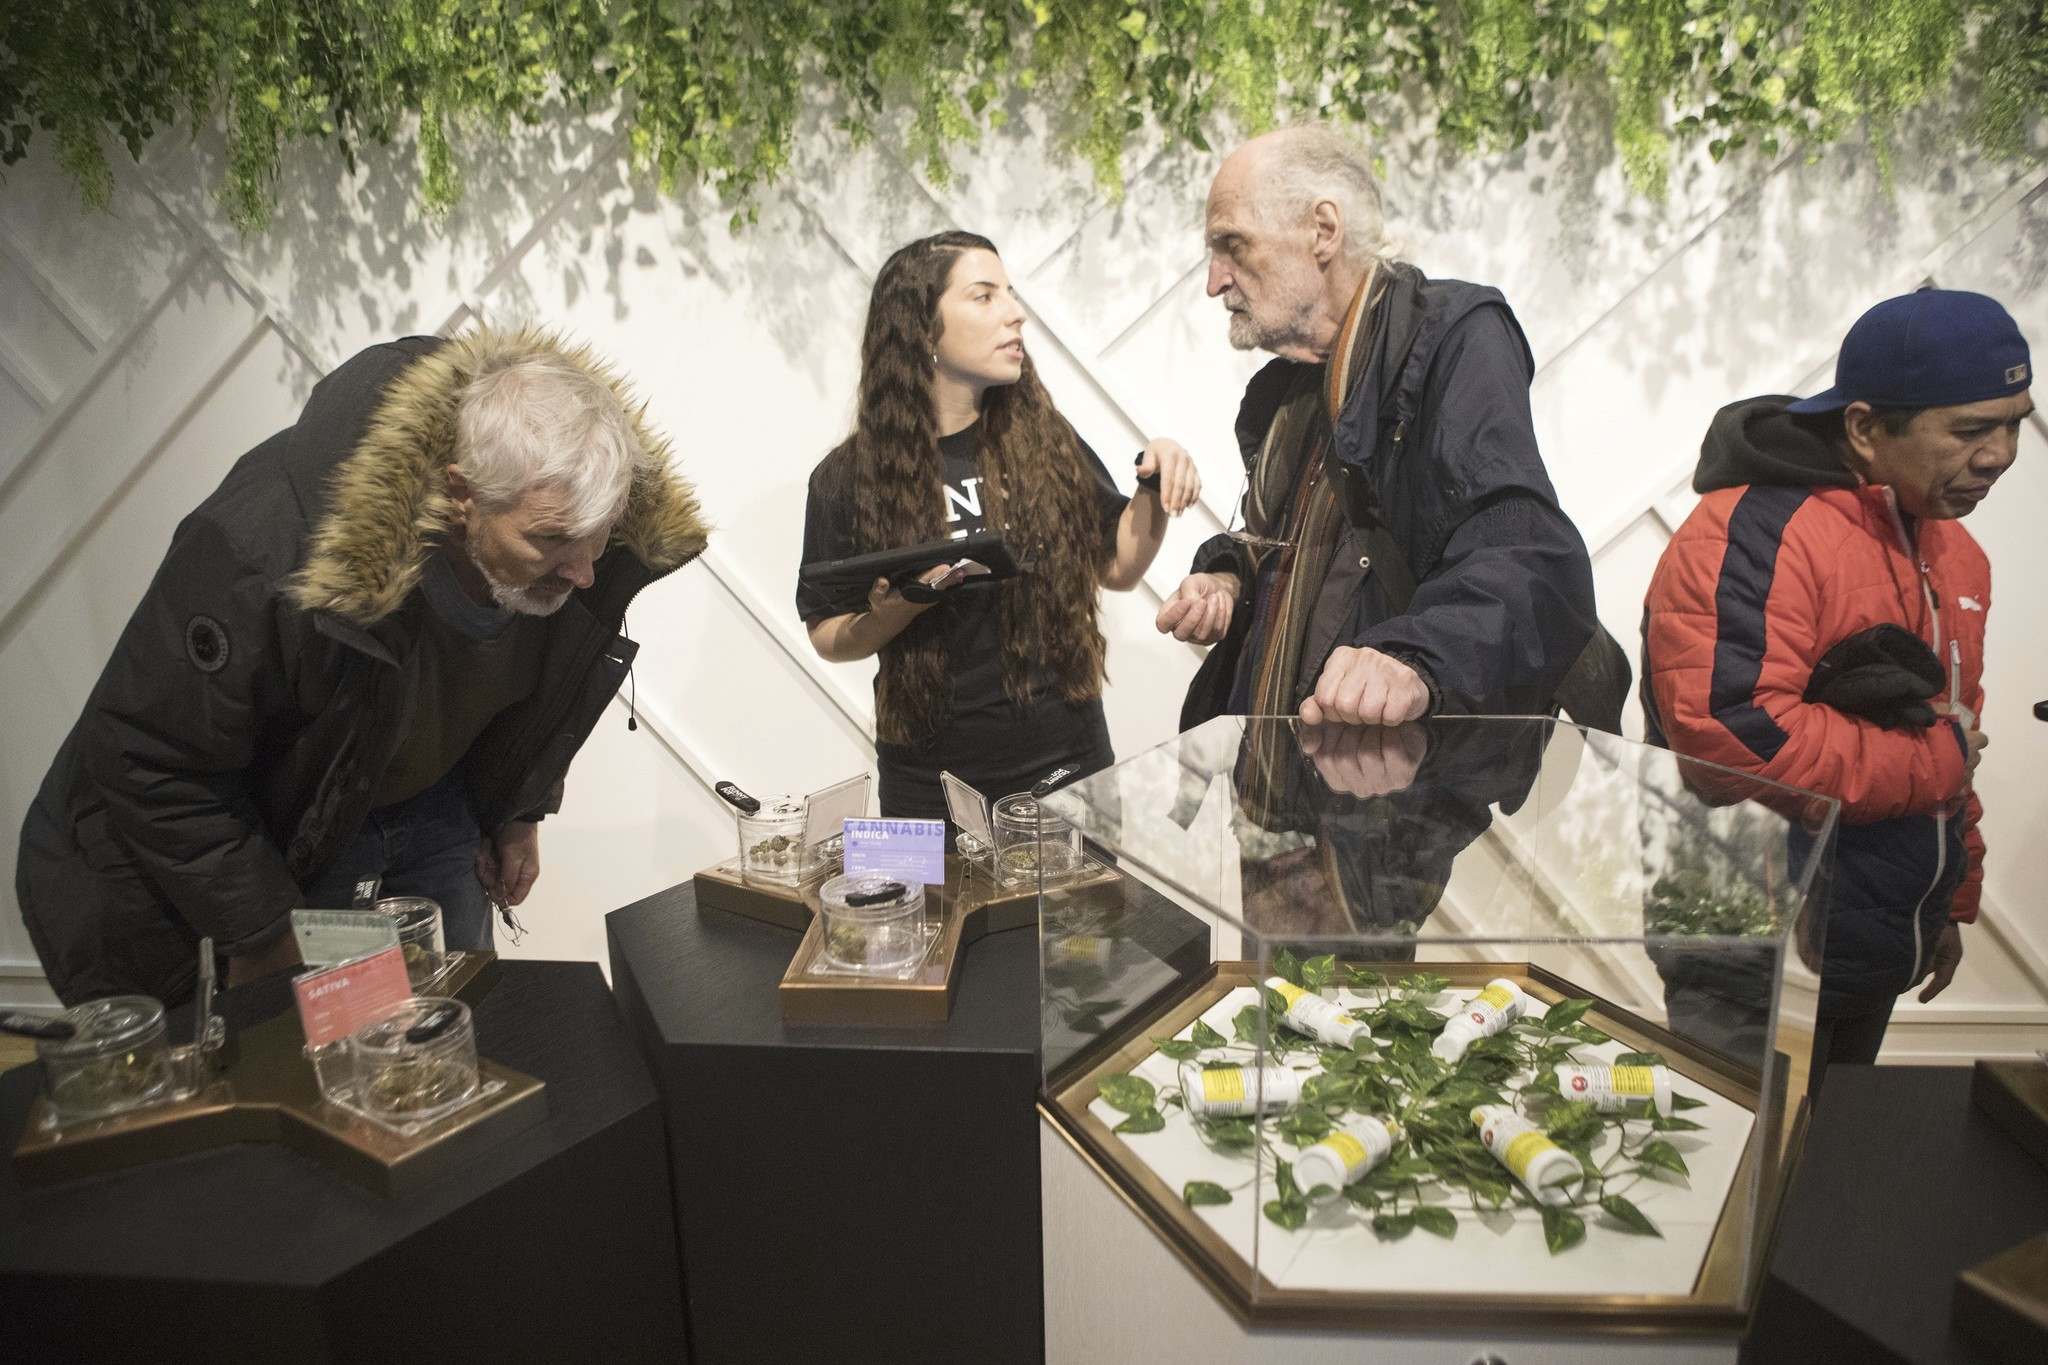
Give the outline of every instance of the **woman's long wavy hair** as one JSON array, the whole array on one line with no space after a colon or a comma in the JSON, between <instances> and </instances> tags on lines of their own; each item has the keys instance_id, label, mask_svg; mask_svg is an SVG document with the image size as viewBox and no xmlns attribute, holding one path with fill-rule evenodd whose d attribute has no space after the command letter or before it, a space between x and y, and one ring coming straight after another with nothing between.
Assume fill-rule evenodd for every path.
<instances>
[{"instance_id":1,"label":"woman's long wavy hair","mask_svg":"<svg viewBox=\"0 0 2048 1365\"><path fill-rule=\"evenodd\" d=\"M1095 480L1074 431L1059 414L1027 356L1017 383L989 388L984 395L978 448L983 504L990 529L1002 529L1015 553L1032 561L1031 573L999 585L1004 691L1015 700L1027 700L1035 665L1049 673L1062 697L1078 702L1100 695L1106 645L1096 622L1097 588L1113 552L1102 535ZM939 306L955 262L965 251L996 249L980 235L952 230L914 242L893 253L876 278L866 319L855 429L827 460L845 466L836 485L852 489L854 535L862 553L934 540L947 535L943 471L934 411L935 351L942 328ZM879 738L911 745L931 739L945 717L950 692L942 609L923 613L881 653L877 697Z\"/></svg>"}]
</instances>

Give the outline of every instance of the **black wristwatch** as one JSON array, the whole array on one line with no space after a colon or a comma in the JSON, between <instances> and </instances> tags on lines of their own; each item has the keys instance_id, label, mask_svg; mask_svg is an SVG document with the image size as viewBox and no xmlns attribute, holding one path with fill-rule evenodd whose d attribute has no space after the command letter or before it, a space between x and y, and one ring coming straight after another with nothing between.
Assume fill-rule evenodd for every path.
<instances>
[{"instance_id":1,"label":"black wristwatch","mask_svg":"<svg viewBox=\"0 0 2048 1365\"><path fill-rule=\"evenodd\" d=\"M1158 468L1153 473L1146 475L1138 475L1136 479L1137 485L1140 489L1148 489L1158 494L1161 488L1161 472ZM1134 465L1142 463L1145 453L1141 451L1134 459Z\"/></svg>"}]
</instances>

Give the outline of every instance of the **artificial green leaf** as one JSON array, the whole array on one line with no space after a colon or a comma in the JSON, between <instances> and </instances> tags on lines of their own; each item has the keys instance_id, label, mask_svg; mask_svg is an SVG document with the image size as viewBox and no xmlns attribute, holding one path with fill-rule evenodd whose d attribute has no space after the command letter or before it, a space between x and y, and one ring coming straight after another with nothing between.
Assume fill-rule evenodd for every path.
<instances>
[{"instance_id":1,"label":"artificial green leaf","mask_svg":"<svg viewBox=\"0 0 2048 1365\"><path fill-rule=\"evenodd\" d=\"M1447 989L1450 984L1448 977L1433 973L1415 973L1401 979L1397 984L1398 988L1412 995L1421 996L1434 996Z\"/></svg>"},{"instance_id":2,"label":"artificial green leaf","mask_svg":"<svg viewBox=\"0 0 2048 1365\"><path fill-rule=\"evenodd\" d=\"M1258 1131L1249 1117L1228 1117L1222 1118L1202 1116L1195 1119L1196 1134L1207 1144L1221 1151L1249 1151L1256 1145Z\"/></svg>"},{"instance_id":3,"label":"artificial green leaf","mask_svg":"<svg viewBox=\"0 0 2048 1365\"><path fill-rule=\"evenodd\" d=\"M1673 1107L1675 1113L1705 1107L1707 1102L1695 1097L1674 1093L1673 1098Z\"/></svg>"},{"instance_id":4,"label":"artificial green leaf","mask_svg":"<svg viewBox=\"0 0 2048 1365\"><path fill-rule=\"evenodd\" d=\"M1294 1180L1291 1163L1286 1161L1276 1161L1274 1168L1274 1180L1276 1193L1280 1199L1294 1199L1300 1196L1300 1191Z\"/></svg>"},{"instance_id":5,"label":"artificial green leaf","mask_svg":"<svg viewBox=\"0 0 2048 1365\"><path fill-rule=\"evenodd\" d=\"M1506 1205L1512 1197L1512 1187L1503 1180L1473 1175L1467 1177L1466 1183L1476 1202L1496 1209Z\"/></svg>"},{"instance_id":6,"label":"artificial green leaf","mask_svg":"<svg viewBox=\"0 0 2048 1365\"><path fill-rule=\"evenodd\" d=\"M1669 1141L1659 1139L1648 1142L1635 1156L1641 1165L1689 1176L1689 1170L1682 1155Z\"/></svg>"},{"instance_id":7,"label":"artificial green leaf","mask_svg":"<svg viewBox=\"0 0 2048 1365\"><path fill-rule=\"evenodd\" d=\"M1585 1224L1581 1217L1565 1208L1542 1205L1541 1215L1547 1247L1552 1255L1558 1254L1583 1241L1585 1236Z\"/></svg>"},{"instance_id":8,"label":"artificial green leaf","mask_svg":"<svg viewBox=\"0 0 2048 1365\"><path fill-rule=\"evenodd\" d=\"M1533 1080L1522 1088L1521 1094L1525 1096L1556 1095L1560 1093L1558 1079L1555 1070L1546 1069L1537 1073Z\"/></svg>"},{"instance_id":9,"label":"artificial green leaf","mask_svg":"<svg viewBox=\"0 0 2048 1365\"><path fill-rule=\"evenodd\" d=\"M1376 1236L1385 1241L1399 1240L1409 1234L1417 1224L1414 1213L1400 1214L1389 1214L1381 1213L1374 1215L1371 1221L1371 1227Z\"/></svg>"},{"instance_id":10,"label":"artificial green leaf","mask_svg":"<svg viewBox=\"0 0 2048 1365\"><path fill-rule=\"evenodd\" d=\"M1594 1003L1591 999L1579 998L1562 1000L1551 1006L1546 1012L1541 1021L1545 1027L1555 1032L1564 1032L1581 1019Z\"/></svg>"},{"instance_id":11,"label":"artificial green leaf","mask_svg":"<svg viewBox=\"0 0 2048 1365\"><path fill-rule=\"evenodd\" d=\"M1233 1197L1230 1191L1216 1183L1198 1180L1186 1182L1183 1191L1184 1202L1191 1207L1230 1204Z\"/></svg>"},{"instance_id":12,"label":"artificial green leaf","mask_svg":"<svg viewBox=\"0 0 2048 1365\"><path fill-rule=\"evenodd\" d=\"M1435 1178L1438 1173L1435 1163L1418 1155L1409 1155L1394 1160L1376 1169L1373 1174L1384 1182L1390 1184L1408 1183Z\"/></svg>"},{"instance_id":13,"label":"artificial green leaf","mask_svg":"<svg viewBox=\"0 0 2048 1365\"><path fill-rule=\"evenodd\" d=\"M1632 1202L1620 1195L1606 1195L1598 1202L1603 1211L1622 1225L1623 1229L1635 1235L1662 1237L1661 1231Z\"/></svg>"},{"instance_id":14,"label":"artificial green leaf","mask_svg":"<svg viewBox=\"0 0 2048 1365\"><path fill-rule=\"evenodd\" d=\"M1334 954L1324 954L1309 959L1301 964L1300 972L1301 984L1310 989L1321 990L1329 984L1336 970L1336 960Z\"/></svg>"},{"instance_id":15,"label":"artificial green leaf","mask_svg":"<svg viewBox=\"0 0 2048 1365\"><path fill-rule=\"evenodd\" d=\"M1219 1033L1205 1022L1198 1019L1193 1026L1189 1039L1199 1048L1206 1049L1219 1048L1227 1045L1227 1040Z\"/></svg>"},{"instance_id":16,"label":"artificial green leaf","mask_svg":"<svg viewBox=\"0 0 2048 1365\"><path fill-rule=\"evenodd\" d=\"M1457 1236L1458 1220L1454 1212L1440 1205L1419 1205L1411 1212L1415 1225L1437 1236L1449 1239Z\"/></svg>"},{"instance_id":17,"label":"artificial green leaf","mask_svg":"<svg viewBox=\"0 0 2048 1365\"><path fill-rule=\"evenodd\" d=\"M1651 1126L1654 1131L1666 1132L1677 1131L1704 1131L1705 1125L1686 1118L1657 1116L1652 1119Z\"/></svg>"},{"instance_id":18,"label":"artificial green leaf","mask_svg":"<svg viewBox=\"0 0 2048 1365\"><path fill-rule=\"evenodd\" d=\"M1356 991L1363 991L1383 988L1386 984L1386 978L1378 972L1359 968L1344 968L1342 978L1343 984Z\"/></svg>"},{"instance_id":19,"label":"artificial green leaf","mask_svg":"<svg viewBox=\"0 0 2048 1365\"><path fill-rule=\"evenodd\" d=\"M1306 1200L1299 1197L1270 1200L1264 1206L1264 1213L1267 1218L1283 1228L1296 1231L1306 1223L1308 1212Z\"/></svg>"},{"instance_id":20,"label":"artificial green leaf","mask_svg":"<svg viewBox=\"0 0 2048 1365\"><path fill-rule=\"evenodd\" d=\"M1299 986L1304 984L1301 965L1293 953L1288 949L1283 947L1274 956L1271 963L1273 973L1291 984Z\"/></svg>"},{"instance_id":21,"label":"artificial green leaf","mask_svg":"<svg viewBox=\"0 0 2048 1365\"><path fill-rule=\"evenodd\" d=\"M1583 1023L1576 1023L1564 1031L1579 1042L1595 1046L1603 1045L1612 1041L1610 1036L1591 1026Z\"/></svg>"},{"instance_id":22,"label":"artificial green leaf","mask_svg":"<svg viewBox=\"0 0 2048 1365\"><path fill-rule=\"evenodd\" d=\"M1257 1044L1261 1041L1266 1019L1266 1012L1260 1005L1245 1005L1233 1019L1233 1035L1240 1041Z\"/></svg>"},{"instance_id":23,"label":"artificial green leaf","mask_svg":"<svg viewBox=\"0 0 2048 1365\"><path fill-rule=\"evenodd\" d=\"M1127 1114L1135 1114L1152 1109L1156 1101L1156 1089L1151 1082L1141 1077L1126 1074L1103 1077L1098 1083L1098 1090L1103 1100L1112 1107Z\"/></svg>"},{"instance_id":24,"label":"artificial green leaf","mask_svg":"<svg viewBox=\"0 0 2048 1365\"><path fill-rule=\"evenodd\" d=\"M1322 1072L1311 1076L1304 1084L1302 1098L1304 1105L1347 1108L1356 1097L1360 1083L1357 1077Z\"/></svg>"},{"instance_id":25,"label":"artificial green leaf","mask_svg":"<svg viewBox=\"0 0 2048 1365\"><path fill-rule=\"evenodd\" d=\"M1173 1039L1155 1039L1154 1041L1160 1053L1176 1061L1184 1061L1194 1059L1201 1051L1193 1041Z\"/></svg>"},{"instance_id":26,"label":"artificial green leaf","mask_svg":"<svg viewBox=\"0 0 2048 1365\"><path fill-rule=\"evenodd\" d=\"M1334 1126L1322 1109L1306 1106L1298 1106L1289 1110L1280 1117L1275 1126L1277 1133L1285 1140L1297 1146L1306 1146L1329 1134Z\"/></svg>"},{"instance_id":27,"label":"artificial green leaf","mask_svg":"<svg viewBox=\"0 0 2048 1365\"><path fill-rule=\"evenodd\" d=\"M1356 1182L1345 1187L1342 1193L1345 1199L1351 1203L1372 1210L1378 1210L1382 1201L1381 1195L1365 1183Z\"/></svg>"},{"instance_id":28,"label":"artificial green leaf","mask_svg":"<svg viewBox=\"0 0 2048 1365\"><path fill-rule=\"evenodd\" d=\"M1568 1101L1548 1107L1544 1115L1544 1130L1555 1140L1561 1143L1583 1140L1599 1132L1605 1123L1604 1117L1588 1103L1577 1101Z\"/></svg>"},{"instance_id":29,"label":"artificial green leaf","mask_svg":"<svg viewBox=\"0 0 2048 1365\"><path fill-rule=\"evenodd\" d=\"M1663 1066L1668 1064L1662 1054L1654 1052L1627 1052L1615 1056L1612 1061L1613 1066Z\"/></svg>"},{"instance_id":30,"label":"artificial green leaf","mask_svg":"<svg viewBox=\"0 0 2048 1365\"><path fill-rule=\"evenodd\" d=\"M1164 1118L1156 1109L1149 1108L1134 1113L1116 1126L1115 1131L1120 1133L1139 1134L1162 1131L1165 1126Z\"/></svg>"},{"instance_id":31,"label":"artificial green leaf","mask_svg":"<svg viewBox=\"0 0 2048 1365\"><path fill-rule=\"evenodd\" d=\"M1267 1008L1271 1013L1275 1028L1284 1017L1288 1008L1288 1002L1285 996L1273 988L1261 986L1261 996Z\"/></svg>"}]
</instances>

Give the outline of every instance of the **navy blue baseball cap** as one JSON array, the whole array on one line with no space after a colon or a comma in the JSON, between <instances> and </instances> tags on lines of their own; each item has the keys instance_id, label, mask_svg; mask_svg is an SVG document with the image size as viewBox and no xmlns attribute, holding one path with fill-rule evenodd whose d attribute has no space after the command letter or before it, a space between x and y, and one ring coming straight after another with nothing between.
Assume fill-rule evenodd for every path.
<instances>
[{"instance_id":1,"label":"navy blue baseball cap","mask_svg":"<svg viewBox=\"0 0 2048 1365\"><path fill-rule=\"evenodd\" d=\"M1929 408L1955 406L2008 396L2027 390L2032 382L2029 348L2010 313L1993 298L1973 292L1930 288L1881 301L1863 314L1851 328L1841 345L1833 387L1788 406L1793 413L1835 412L1858 400L1880 408Z\"/></svg>"}]
</instances>

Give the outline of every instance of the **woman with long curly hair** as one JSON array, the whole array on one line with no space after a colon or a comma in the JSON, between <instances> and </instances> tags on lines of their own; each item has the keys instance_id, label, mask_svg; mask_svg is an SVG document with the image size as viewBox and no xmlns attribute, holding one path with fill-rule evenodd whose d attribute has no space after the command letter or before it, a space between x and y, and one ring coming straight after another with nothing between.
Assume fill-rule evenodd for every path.
<instances>
[{"instance_id":1,"label":"woman with long curly hair","mask_svg":"<svg viewBox=\"0 0 2048 1365\"><path fill-rule=\"evenodd\" d=\"M1023 345L1025 315L992 243L972 233L946 232L911 243L892 254L875 281L865 326L855 429L815 469L810 479L803 558L809 564L997 530L1030 572L999 583L966 581L920 603L878 578L859 607L800 585L797 604L818 654L837 663L880 655L876 684L877 752L884 815L941 819L947 813L937 774L948 769L991 799L1033 786L1057 767L1093 772L1113 758L1101 702L1106 642L1097 624L1097 590L1134 588L1160 547L1167 519L1194 503L1201 483L1188 453L1172 441L1154 440L1138 458L1139 495L1126 499L1093 453L1054 407ZM948 565L938 562L920 577L925 585L946 582Z\"/></svg>"}]
</instances>

